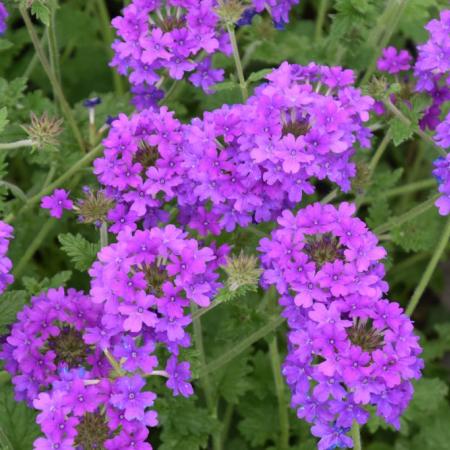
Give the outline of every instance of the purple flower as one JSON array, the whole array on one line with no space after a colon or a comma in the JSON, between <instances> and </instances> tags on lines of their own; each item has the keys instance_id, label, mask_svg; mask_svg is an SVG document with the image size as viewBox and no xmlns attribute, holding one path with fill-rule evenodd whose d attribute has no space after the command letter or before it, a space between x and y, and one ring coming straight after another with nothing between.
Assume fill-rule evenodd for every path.
<instances>
[{"instance_id":1,"label":"purple flower","mask_svg":"<svg viewBox=\"0 0 450 450\"><path fill-rule=\"evenodd\" d=\"M14 280L14 276L10 273L12 269L12 261L6 256L9 248L10 241L13 237L13 227L6 223L0 220L0 294L4 292L8 285L10 285Z\"/></svg>"},{"instance_id":2,"label":"purple flower","mask_svg":"<svg viewBox=\"0 0 450 450\"><path fill-rule=\"evenodd\" d=\"M436 200L435 205L439 210L439 214L443 216L450 214L450 154L448 154L446 158L441 157L434 161L434 168L433 174L437 180L439 185L439 191L442 195Z\"/></svg>"},{"instance_id":3,"label":"purple flower","mask_svg":"<svg viewBox=\"0 0 450 450\"><path fill-rule=\"evenodd\" d=\"M9 14L6 8L3 3L4 2L0 2L0 35L4 34L7 28L6 19L8 18Z\"/></svg>"},{"instance_id":4,"label":"purple flower","mask_svg":"<svg viewBox=\"0 0 450 450\"><path fill-rule=\"evenodd\" d=\"M56 189L51 196L46 196L42 198L41 203L41 207L45 209L50 209L50 216L60 219L62 216L64 208L65 209L69 210L73 209L73 202L69 198L69 193L63 189Z\"/></svg>"},{"instance_id":5,"label":"purple flower","mask_svg":"<svg viewBox=\"0 0 450 450\"><path fill-rule=\"evenodd\" d=\"M392 74L396 74L400 72L409 70L411 67L411 62L412 58L408 51L404 50L397 51L395 47L390 46L390 47L383 49L382 56L377 62L377 66L380 71L386 72Z\"/></svg>"},{"instance_id":6,"label":"purple flower","mask_svg":"<svg viewBox=\"0 0 450 450\"><path fill-rule=\"evenodd\" d=\"M143 420L145 416L145 411L148 407L152 406L156 396L153 392L140 392L145 385L145 380L141 377L137 375L133 375L135 376L118 378L114 383L111 398L112 405L124 411L124 415L127 420L131 420L135 419L139 420Z\"/></svg>"},{"instance_id":7,"label":"purple flower","mask_svg":"<svg viewBox=\"0 0 450 450\"><path fill-rule=\"evenodd\" d=\"M176 356L172 356L168 361L166 366L166 370L169 375L169 378L166 384L166 386L172 390L175 397L181 394L181 395L185 397L189 397L193 394L193 390L192 385L188 382L191 378L190 364L187 362L178 363Z\"/></svg>"}]
</instances>

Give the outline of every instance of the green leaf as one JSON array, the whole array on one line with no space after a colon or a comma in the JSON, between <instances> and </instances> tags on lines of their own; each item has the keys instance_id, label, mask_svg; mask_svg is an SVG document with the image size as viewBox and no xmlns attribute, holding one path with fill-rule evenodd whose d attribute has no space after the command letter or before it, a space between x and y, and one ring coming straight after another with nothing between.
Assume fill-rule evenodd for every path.
<instances>
[{"instance_id":1,"label":"green leaf","mask_svg":"<svg viewBox=\"0 0 450 450\"><path fill-rule=\"evenodd\" d=\"M393 242L394 242L408 252L428 251L434 248L439 238L442 227L442 224L438 212L433 208L425 213L393 229L391 233Z\"/></svg>"},{"instance_id":2,"label":"green leaf","mask_svg":"<svg viewBox=\"0 0 450 450\"><path fill-rule=\"evenodd\" d=\"M25 402L17 402L14 398L13 389L9 382L4 382L0 384L0 448L3 450L30 450L33 446L33 442L40 434L39 428L35 421L36 413L26 406Z\"/></svg>"},{"instance_id":3,"label":"green leaf","mask_svg":"<svg viewBox=\"0 0 450 450\"><path fill-rule=\"evenodd\" d=\"M62 249L69 257L77 270L84 271L90 268L99 250L99 245L96 243L92 243L88 241L82 236L80 234L74 235L70 233L65 234L59 234L58 239L62 245Z\"/></svg>"},{"instance_id":4,"label":"green leaf","mask_svg":"<svg viewBox=\"0 0 450 450\"><path fill-rule=\"evenodd\" d=\"M400 118L394 117L390 122L390 127L389 129L392 136L393 141L396 146L400 145L403 142L411 138L414 133L416 126L415 124L411 125L404 123Z\"/></svg>"},{"instance_id":5,"label":"green leaf","mask_svg":"<svg viewBox=\"0 0 450 450\"><path fill-rule=\"evenodd\" d=\"M403 420L414 422L422 420L425 417L435 412L446 403L446 399L449 389L445 382L438 378L422 378L414 383L415 392L412 400L403 416Z\"/></svg>"},{"instance_id":6,"label":"green leaf","mask_svg":"<svg viewBox=\"0 0 450 450\"><path fill-rule=\"evenodd\" d=\"M263 69L256 72L251 73L248 78L247 81L250 82L256 82L261 80L265 78L267 74L271 73L272 71L272 69Z\"/></svg>"},{"instance_id":7,"label":"green leaf","mask_svg":"<svg viewBox=\"0 0 450 450\"><path fill-rule=\"evenodd\" d=\"M236 82L232 81L225 81L214 85L213 87L214 91L218 92L231 89L238 87L238 85Z\"/></svg>"},{"instance_id":8,"label":"green leaf","mask_svg":"<svg viewBox=\"0 0 450 450\"><path fill-rule=\"evenodd\" d=\"M218 389L220 394L230 403L234 404L238 402L239 397L243 396L246 392L250 390L252 386L252 382L249 375L253 370L249 364L249 358L248 354L234 360L228 364L225 368L221 370L215 375L215 379L218 380Z\"/></svg>"},{"instance_id":9,"label":"green leaf","mask_svg":"<svg viewBox=\"0 0 450 450\"><path fill-rule=\"evenodd\" d=\"M241 433L248 443L253 447L263 446L271 439L278 436L278 421L277 408L269 402L264 402L254 398L252 398L239 406L239 411L243 418L239 424L238 427Z\"/></svg>"},{"instance_id":10,"label":"green leaf","mask_svg":"<svg viewBox=\"0 0 450 450\"><path fill-rule=\"evenodd\" d=\"M8 108L4 107L0 109L0 133L2 133L8 123L7 116L7 109Z\"/></svg>"},{"instance_id":11,"label":"green leaf","mask_svg":"<svg viewBox=\"0 0 450 450\"><path fill-rule=\"evenodd\" d=\"M444 323L436 324L434 327L435 331L437 332L438 338L430 340L427 340L422 343L423 349L423 357L425 361L430 361L442 358L446 352L450 351L450 322L446 322Z\"/></svg>"},{"instance_id":12,"label":"green leaf","mask_svg":"<svg viewBox=\"0 0 450 450\"><path fill-rule=\"evenodd\" d=\"M26 291L8 291L0 296L0 334L4 334L8 331L7 326L14 322L16 318L17 313L21 310L27 301L28 295Z\"/></svg>"},{"instance_id":13,"label":"green leaf","mask_svg":"<svg viewBox=\"0 0 450 450\"><path fill-rule=\"evenodd\" d=\"M10 41L6 39L0 39L0 51L6 50L10 49L13 45L14 44Z\"/></svg>"},{"instance_id":14,"label":"green leaf","mask_svg":"<svg viewBox=\"0 0 450 450\"><path fill-rule=\"evenodd\" d=\"M62 271L55 275L51 278L45 278L39 281L33 277L28 277L26 276L22 278L22 282L26 290L32 295L36 295L43 291L54 288L64 287L70 279L72 275L72 271Z\"/></svg>"},{"instance_id":15,"label":"green leaf","mask_svg":"<svg viewBox=\"0 0 450 450\"><path fill-rule=\"evenodd\" d=\"M31 7L31 13L45 25L48 26L50 25L50 10L48 6L44 4L41 0L40 0L33 2L33 3Z\"/></svg>"}]
</instances>

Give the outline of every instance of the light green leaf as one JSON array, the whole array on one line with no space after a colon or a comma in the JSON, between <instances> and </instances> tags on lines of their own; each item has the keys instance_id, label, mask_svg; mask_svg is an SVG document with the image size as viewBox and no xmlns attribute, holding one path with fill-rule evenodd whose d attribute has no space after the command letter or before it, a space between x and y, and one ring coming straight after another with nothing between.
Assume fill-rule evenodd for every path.
<instances>
[{"instance_id":1,"label":"light green leaf","mask_svg":"<svg viewBox=\"0 0 450 450\"><path fill-rule=\"evenodd\" d=\"M3 293L0 297L0 334L5 334L7 331L7 326L14 322L16 318L17 313L22 309L26 302L28 295L26 291L10 291Z\"/></svg>"},{"instance_id":2,"label":"light green leaf","mask_svg":"<svg viewBox=\"0 0 450 450\"><path fill-rule=\"evenodd\" d=\"M99 247L99 243L92 243L88 241L82 236L80 234L74 235L70 233L65 234L61 234L57 237L62 245L62 249L69 257L77 270L84 271L89 269L96 257Z\"/></svg>"}]
</instances>

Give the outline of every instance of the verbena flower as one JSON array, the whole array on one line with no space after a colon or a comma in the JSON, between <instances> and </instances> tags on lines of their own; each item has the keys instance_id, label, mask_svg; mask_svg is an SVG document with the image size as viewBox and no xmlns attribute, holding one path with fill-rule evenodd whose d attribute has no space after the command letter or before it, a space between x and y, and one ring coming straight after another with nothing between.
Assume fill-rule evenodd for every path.
<instances>
[{"instance_id":1,"label":"verbena flower","mask_svg":"<svg viewBox=\"0 0 450 450\"><path fill-rule=\"evenodd\" d=\"M151 0L133 0L123 11L122 15L113 19L112 23L117 32L118 38L113 44L115 55L111 63L122 75L128 75L131 83L137 90L139 99L134 102L139 107L155 106L157 102L152 104L149 97L142 101L142 92L153 85L159 87L166 76L178 81L187 75L190 81L196 86L200 87L207 93L211 93L211 86L223 80L223 69L212 69L209 56L218 52L230 54L231 48L228 37L221 22L221 15L223 20L237 19L242 14L249 15L267 10L272 16L275 22L287 22L290 9L299 0L271 0L267 1L253 0L253 5L249 7L242 2L230 1L202 0L198 1L184 0L157 1Z\"/></svg>"},{"instance_id":2,"label":"verbena flower","mask_svg":"<svg viewBox=\"0 0 450 450\"><path fill-rule=\"evenodd\" d=\"M416 87L417 91L422 92L427 92L433 100L432 104L427 110L420 123L422 128L428 127L429 129L434 130L440 122L440 117L443 104L450 100L450 10L445 10L441 12L439 19L434 19L425 26L429 33L429 38L427 42L417 47L418 53L418 57L414 69L414 74L417 82Z\"/></svg>"},{"instance_id":3,"label":"verbena flower","mask_svg":"<svg viewBox=\"0 0 450 450\"><path fill-rule=\"evenodd\" d=\"M412 58L410 54L407 50L401 50L399 51L394 47L391 46L382 50L382 55L377 62L377 66L378 70L392 74L397 74L403 71L407 71L411 68L411 64Z\"/></svg>"},{"instance_id":4,"label":"verbena flower","mask_svg":"<svg viewBox=\"0 0 450 450\"><path fill-rule=\"evenodd\" d=\"M272 234L271 239L263 238L260 245L264 270L263 285L274 284L281 295L280 302L290 330L288 336L288 354L283 367L283 373L292 393L291 406L297 410L297 416L313 424L312 433L319 438L319 450L340 447L352 447L352 441L347 435L354 421L362 425L368 421L369 414L364 407L369 404L375 407L376 414L394 426L399 427L399 417L411 399L413 390L410 379L419 378L423 362L418 356L421 350L411 322L397 303L381 299L387 289L387 283L383 280L384 268L380 261L385 255L384 249L379 246L376 238L360 219L353 217L355 206L344 203L338 208L317 203L300 210L296 216L287 211L278 220L279 226Z\"/></svg>"},{"instance_id":5,"label":"verbena flower","mask_svg":"<svg viewBox=\"0 0 450 450\"><path fill-rule=\"evenodd\" d=\"M4 34L7 28L7 26L6 21L9 15L9 14L6 8L3 3L3 2L0 1L0 35Z\"/></svg>"},{"instance_id":6,"label":"verbena flower","mask_svg":"<svg viewBox=\"0 0 450 450\"><path fill-rule=\"evenodd\" d=\"M94 303L104 305L104 314L100 324L86 330L86 341L109 349L118 360L127 357L122 368L133 371L138 368L148 374L157 363L151 352L158 343L166 347L172 357L165 368L169 375L167 385L175 394L192 395L192 389L187 381L190 377L189 363L177 362L180 347L190 346L190 337L185 328L192 322L188 309L191 301L202 307L207 307L220 286L216 269L225 262L227 247L216 249L200 246L196 240L187 238L186 233L169 224L164 228L154 228L144 231L126 231L119 233L117 243L104 247L98 255L98 260L89 272L92 278L91 296ZM135 337L139 336L139 346Z\"/></svg>"},{"instance_id":7,"label":"verbena flower","mask_svg":"<svg viewBox=\"0 0 450 450\"><path fill-rule=\"evenodd\" d=\"M14 280L14 276L10 273L12 268L12 261L6 256L9 248L10 241L13 237L13 231L14 231L12 226L0 220L0 294L6 290L7 286L11 284Z\"/></svg>"},{"instance_id":8,"label":"verbena flower","mask_svg":"<svg viewBox=\"0 0 450 450\"><path fill-rule=\"evenodd\" d=\"M41 208L48 209L50 210L50 216L60 219L62 216L64 209L70 210L73 209L73 202L69 198L69 192L63 189L56 189L51 196L44 196L41 201Z\"/></svg>"},{"instance_id":9,"label":"verbena flower","mask_svg":"<svg viewBox=\"0 0 450 450\"><path fill-rule=\"evenodd\" d=\"M83 333L86 328L95 326L99 323L101 316L101 307L96 304L92 304L91 300L80 292L70 289L66 292L61 288L50 290L31 299L30 305L25 307L17 316L17 322L12 326L12 330L3 347L1 357L5 363L5 369L11 373L17 400L27 400L29 404L34 400L40 391L47 388L60 377L60 372L72 369L82 369L88 373L98 371L101 366L108 366L107 360L102 355L95 352L83 339Z\"/></svg>"},{"instance_id":10,"label":"verbena flower","mask_svg":"<svg viewBox=\"0 0 450 450\"><path fill-rule=\"evenodd\" d=\"M305 67L284 63L267 76L268 82L257 88L254 95L243 105L225 105L217 110L205 113L203 119L193 119L190 125L185 127L182 155L182 165L186 172L182 185L178 186L177 195L181 211L181 221L199 230L197 213L208 205L214 225L218 220L223 230L232 231L237 225L245 227L250 223L274 220L283 209L292 207L301 200L304 194L314 193L312 178L327 179L337 184L346 192L350 187L350 180L355 174L355 166L351 159L358 145L369 147L371 134L364 124L367 120L374 101L351 86L354 80L354 72L337 67L318 66L314 64ZM212 226L210 232L217 232Z\"/></svg>"}]
</instances>

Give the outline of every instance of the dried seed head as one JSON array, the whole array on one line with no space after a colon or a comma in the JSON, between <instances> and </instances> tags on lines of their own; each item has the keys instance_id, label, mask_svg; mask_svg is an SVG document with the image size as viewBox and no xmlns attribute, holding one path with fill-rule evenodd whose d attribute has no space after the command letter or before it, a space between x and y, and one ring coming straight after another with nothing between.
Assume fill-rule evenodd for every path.
<instances>
[{"instance_id":1,"label":"dried seed head","mask_svg":"<svg viewBox=\"0 0 450 450\"><path fill-rule=\"evenodd\" d=\"M239 21L247 7L246 6L243 1L237 0L219 0L219 5L216 9L217 14L222 20L226 24L234 24Z\"/></svg>"},{"instance_id":2,"label":"dried seed head","mask_svg":"<svg viewBox=\"0 0 450 450\"><path fill-rule=\"evenodd\" d=\"M111 210L114 205L114 201L106 196L102 191L95 192L87 188L84 191L85 197L77 201L74 208L82 222L87 223L100 223L106 221L108 212Z\"/></svg>"},{"instance_id":3,"label":"dried seed head","mask_svg":"<svg viewBox=\"0 0 450 450\"><path fill-rule=\"evenodd\" d=\"M224 266L224 270L229 277L225 283L226 287L229 291L235 291L243 286L257 286L262 270L259 266L259 262L257 257L252 255L246 255L242 252L237 256L227 257L227 264Z\"/></svg>"},{"instance_id":4,"label":"dried seed head","mask_svg":"<svg viewBox=\"0 0 450 450\"><path fill-rule=\"evenodd\" d=\"M373 328L371 320L365 320L355 319L353 326L347 329L347 333L350 340L354 345L359 346L363 350L367 352L371 352L378 349L382 348L384 341L384 335L379 329Z\"/></svg>"},{"instance_id":5,"label":"dried seed head","mask_svg":"<svg viewBox=\"0 0 450 450\"><path fill-rule=\"evenodd\" d=\"M30 125L23 125L22 127L30 137L33 142L33 146L39 150L40 150L47 146L56 147L59 143L58 137L63 130L62 126L63 120L59 118L52 118L48 116L47 111L40 117L31 112L30 119L31 121Z\"/></svg>"},{"instance_id":6,"label":"dried seed head","mask_svg":"<svg viewBox=\"0 0 450 450\"><path fill-rule=\"evenodd\" d=\"M71 368L76 368L81 366L89 353L88 347L83 340L81 333L71 327L64 327L58 336L49 337L48 343L49 347L55 352L56 356L55 361L58 363L65 363Z\"/></svg>"},{"instance_id":7,"label":"dried seed head","mask_svg":"<svg viewBox=\"0 0 450 450\"><path fill-rule=\"evenodd\" d=\"M356 164L356 175L352 181L352 188L354 193L360 195L366 191L370 184L370 170L369 166L366 162L362 161L358 161Z\"/></svg>"},{"instance_id":8,"label":"dried seed head","mask_svg":"<svg viewBox=\"0 0 450 450\"><path fill-rule=\"evenodd\" d=\"M104 442L110 438L110 432L104 414L96 413L86 413L81 419L76 428L77 430L77 435L75 438L75 448L79 448L85 450L97 450L104 449Z\"/></svg>"}]
</instances>

